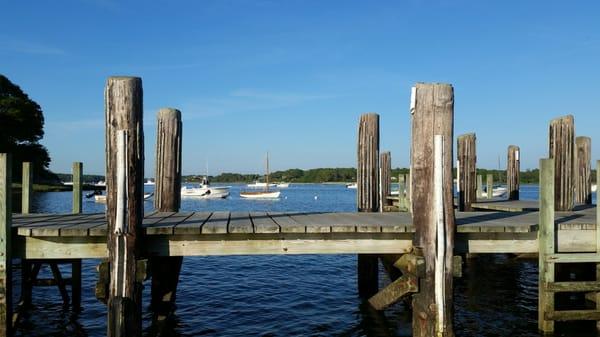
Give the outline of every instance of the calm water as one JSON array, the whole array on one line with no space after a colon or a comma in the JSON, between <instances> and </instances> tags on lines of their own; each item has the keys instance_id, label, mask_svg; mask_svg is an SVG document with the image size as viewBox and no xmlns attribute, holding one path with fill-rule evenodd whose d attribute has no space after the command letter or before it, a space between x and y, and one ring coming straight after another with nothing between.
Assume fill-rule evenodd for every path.
<instances>
[{"instance_id":1,"label":"calm water","mask_svg":"<svg viewBox=\"0 0 600 337\"><path fill-rule=\"evenodd\" d=\"M402 303L382 313L373 312L358 299L356 288L356 255L292 255L279 256L185 257L177 297L178 308L175 325L170 333L174 336L411 336L411 314ZM457 336L539 336L537 332L537 260L525 260L506 255L485 255L465 261L463 278L455 279L455 331ZM17 336L105 336L106 307L94 297L97 260L83 260L83 311L77 316L63 306L56 288L35 288L33 300L34 307L18 329ZM225 200L203 200L183 199L182 210L190 211L217 210L280 211L351 211L355 209L355 191L338 185L309 185L293 185L283 191L279 201L247 201L239 198L240 186L232 186L232 196ZM70 212L71 193L37 193L33 205L36 212ZM596 336L592 323L563 326L556 336ZM145 283L144 295L144 327L147 335L151 335L149 304L149 283ZM521 192L522 199L537 199L537 186L523 186ZM104 206L87 200L84 204L84 212L103 212ZM390 280L381 272L381 288ZM146 211L152 210L152 202L146 202ZM15 270L15 280L19 279L19 271Z\"/></svg>"}]
</instances>

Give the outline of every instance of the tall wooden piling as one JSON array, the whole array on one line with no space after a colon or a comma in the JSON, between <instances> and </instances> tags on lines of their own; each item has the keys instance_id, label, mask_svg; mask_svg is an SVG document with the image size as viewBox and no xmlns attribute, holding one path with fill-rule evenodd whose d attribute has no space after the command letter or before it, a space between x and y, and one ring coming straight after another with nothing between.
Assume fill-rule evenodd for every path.
<instances>
[{"instance_id":1,"label":"tall wooden piling","mask_svg":"<svg viewBox=\"0 0 600 337\"><path fill-rule=\"evenodd\" d=\"M22 167L22 187L21 210L21 214L29 214L31 210L31 198L33 191L33 177L32 162L23 162Z\"/></svg>"},{"instance_id":2,"label":"tall wooden piling","mask_svg":"<svg viewBox=\"0 0 600 337\"><path fill-rule=\"evenodd\" d=\"M477 186L476 199L478 199L482 198L483 194L483 184L482 175L477 175Z\"/></svg>"},{"instance_id":3,"label":"tall wooden piling","mask_svg":"<svg viewBox=\"0 0 600 337\"><path fill-rule=\"evenodd\" d=\"M507 188L508 200L519 200L520 176L520 148L515 145L511 145L508 147L507 164Z\"/></svg>"},{"instance_id":4,"label":"tall wooden piling","mask_svg":"<svg viewBox=\"0 0 600 337\"><path fill-rule=\"evenodd\" d=\"M12 331L12 275L11 264L12 258L11 243L12 231L11 233L12 221L12 205L11 200L12 196L11 187L12 182L11 167L11 154L0 153L0 336L10 336Z\"/></svg>"},{"instance_id":5,"label":"tall wooden piling","mask_svg":"<svg viewBox=\"0 0 600 337\"><path fill-rule=\"evenodd\" d=\"M595 239L596 243L596 253L600 255L600 207L596 207L596 235ZM600 182L600 159L596 163L596 181L597 187ZM596 263L596 281L600 281L600 263ZM597 292L595 298L596 296L596 309L600 311L600 292ZM596 188L596 204L598 204L598 200L600 200L600 189ZM600 331L600 321L597 321L596 324L597 331Z\"/></svg>"},{"instance_id":6,"label":"tall wooden piling","mask_svg":"<svg viewBox=\"0 0 600 337\"><path fill-rule=\"evenodd\" d=\"M379 115L375 113L362 114L359 121L357 155L358 160L357 171L357 206L359 212L379 212L379 193L378 189L379 185ZM358 291L360 296L364 298L368 298L376 293L378 289L378 256L369 254L359 254L357 261Z\"/></svg>"},{"instance_id":7,"label":"tall wooden piling","mask_svg":"<svg viewBox=\"0 0 600 337\"><path fill-rule=\"evenodd\" d=\"M574 167L575 161L574 138L574 119L572 115L569 115L554 119L550 122L549 131L549 158L554 159L555 171L555 191L554 195L555 199L555 206L557 211L569 211L573 209L574 203Z\"/></svg>"},{"instance_id":8,"label":"tall wooden piling","mask_svg":"<svg viewBox=\"0 0 600 337\"><path fill-rule=\"evenodd\" d=\"M380 187L379 189L380 193L379 197L380 201L379 211L381 212L385 211L383 206L387 204L387 198L391 193L391 153L388 151L380 154Z\"/></svg>"},{"instance_id":9,"label":"tall wooden piling","mask_svg":"<svg viewBox=\"0 0 600 337\"><path fill-rule=\"evenodd\" d=\"M486 177L486 183L487 197L488 199L492 199L493 197L493 174L487 174Z\"/></svg>"},{"instance_id":10,"label":"tall wooden piling","mask_svg":"<svg viewBox=\"0 0 600 337\"><path fill-rule=\"evenodd\" d=\"M591 138L581 136L576 138L576 153L575 186L575 203L584 204L592 204L591 177Z\"/></svg>"},{"instance_id":11,"label":"tall wooden piling","mask_svg":"<svg viewBox=\"0 0 600 337\"><path fill-rule=\"evenodd\" d=\"M443 336L453 336L452 318L453 314L453 283L452 276L454 236L455 230L452 187L453 129L454 96L452 86L447 84L424 84L418 83L416 87L415 107L412 118L412 149L411 158L412 172L413 223L415 227L414 246L422 248L426 266L425 277L420 280L418 293L413 296L413 336L418 337ZM434 144L434 136L439 136L442 153ZM442 166L442 172L436 171L435 166ZM438 160L434 160L437 153L439 155Z\"/></svg>"},{"instance_id":12,"label":"tall wooden piling","mask_svg":"<svg viewBox=\"0 0 600 337\"><path fill-rule=\"evenodd\" d=\"M154 207L159 212L179 212L181 201L181 174L182 152L182 127L181 112L175 109L165 108L159 110L157 117L156 163ZM151 306L154 313L153 317L156 322L164 321L175 310L176 291L183 259L183 256L170 256L166 257L154 257L150 259L152 277L151 300Z\"/></svg>"},{"instance_id":13,"label":"tall wooden piling","mask_svg":"<svg viewBox=\"0 0 600 337\"><path fill-rule=\"evenodd\" d=\"M476 180L476 135L473 133L458 136L457 142L458 178L458 207L459 211L472 211L471 204L477 201Z\"/></svg>"},{"instance_id":14,"label":"tall wooden piling","mask_svg":"<svg viewBox=\"0 0 600 337\"><path fill-rule=\"evenodd\" d=\"M74 162L72 166L73 195L72 213L77 214L82 212L82 177L83 163L79 162Z\"/></svg>"},{"instance_id":15,"label":"tall wooden piling","mask_svg":"<svg viewBox=\"0 0 600 337\"><path fill-rule=\"evenodd\" d=\"M143 127L142 83L141 78L131 77L110 77L107 81L105 91L106 151L107 214L108 230L108 246L110 270L110 285L109 290L107 335L110 337L141 336L141 285L136 282L137 260L140 255L141 226L143 217L144 148Z\"/></svg>"},{"instance_id":16,"label":"tall wooden piling","mask_svg":"<svg viewBox=\"0 0 600 337\"><path fill-rule=\"evenodd\" d=\"M540 159L540 174L539 179L540 183L539 200L539 229L538 233L539 253L538 315L538 326L541 331L546 332L550 332L554 331L554 321L550 320L546 320L545 314L554 310L554 293L547 291L547 284L554 282L555 272L555 264L547 261L547 255L555 253L555 225L554 221L555 191L555 168L554 159Z\"/></svg>"}]
</instances>

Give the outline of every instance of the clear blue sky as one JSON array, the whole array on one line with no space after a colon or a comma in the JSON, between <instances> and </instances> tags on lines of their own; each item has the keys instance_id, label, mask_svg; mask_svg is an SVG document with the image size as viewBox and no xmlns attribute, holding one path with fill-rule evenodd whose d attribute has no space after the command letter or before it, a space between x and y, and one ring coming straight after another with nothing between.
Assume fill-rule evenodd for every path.
<instances>
[{"instance_id":1,"label":"clear blue sky","mask_svg":"<svg viewBox=\"0 0 600 337\"><path fill-rule=\"evenodd\" d=\"M504 166L508 144L521 145L523 168L536 168L540 157L546 156L548 120L571 112L575 117L577 134L591 136L595 142L600 125L600 3L596 1L272 1L266 0L154 1L81 0L77 1L4 1L0 15L0 71L24 89L44 110L46 121L44 143L52 156L51 170L69 173L72 161L83 161L87 173L104 173L103 88L108 75L135 75L143 78L146 146L146 177L154 174L155 114L161 106L181 109L184 122L184 174L203 173L207 161L211 172L262 172L264 153L270 151L272 169L354 166L358 115L367 111L381 114L381 150L392 150L393 166L408 166L410 131L409 107L410 87L416 82L449 82L455 87L455 134L477 132L478 167L497 168L499 155ZM593 159L600 159L600 145L593 142Z\"/></svg>"}]
</instances>

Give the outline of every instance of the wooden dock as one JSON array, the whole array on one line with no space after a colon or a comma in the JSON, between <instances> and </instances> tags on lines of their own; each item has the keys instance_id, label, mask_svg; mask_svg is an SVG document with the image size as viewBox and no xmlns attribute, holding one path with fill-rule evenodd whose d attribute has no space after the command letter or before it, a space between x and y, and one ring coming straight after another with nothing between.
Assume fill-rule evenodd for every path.
<instances>
[{"instance_id":1,"label":"wooden dock","mask_svg":"<svg viewBox=\"0 0 600 337\"><path fill-rule=\"evenodd\" d=\"M281 213L259 212L154 212L144 216L143 229L146 241L144 255L153 256L193 256L216 255L278 254L396 254L412 251L414 230L411 214L403 212L389 213ZM13 257L32 259L98 258L106 258L107 223L104 214L31 214L15 216L13 220ZM539 212L456 212L457 230L456 253L537 253L537 231L539 227ZM596 211L595 207L577 211L556 213L559 252L581 251L595 252Z\"/></svg>"},{"instance_id":2,"label":"wooden dock","mask_svg":"<svg viewBox=\"0 0 600 337\"><path fill-rule=\"evenodd\" d=\"M142 336L142 281L152 278L151 307L158 332L175 310L176 289L184 256L278 254L357 254L357 293L376 310L383 310L406 296L412 296L413 337L453 337L453 278L461 275L461 254L512 253L533 253L539 256L539 329L544 332L554 332L554 322L568 320L596 320L600 331L600 234L597 228L600 215L591 203L590 142L584 137L575 148L574 117L568 116L552 120L549 134L550 158L540 160L540 201L519 201L520 150L515 144L508 147L508 200L493 199L493 175L487 174L485 199L483 193L483 176L477 176L476 134L472 133L458 137L458 163L453 167L454 117L454 90L451 85L418 83L411 90L411 174L399 178L402 193L396 199L387 196L391 182L391 154L379 149L379 114L368 113L361 116L357 136L357 212L341 213L295 212L181 212L182 119L180 110L169 108L161 109L157 116L155 212L143 214L144 149L142 83L138 77L110 77L105 88L107 212L98 214L82 214L82 163L73 163L73 214L31 214L31 165L23 163L22 208L20 214L13 214L11 189L13 178L11 154L0 153L0 337L11 335L20 314L32 306L32 286L47 285L58 286L65 305L70 304L66 286L70 285L73 311L81 310L81 259L101 259L95 296L107 304L107 335L111 337ZM597 310L565 310L554 307L555 292L584 292L597 303ZM575 262L593 263L597 280L581 282L556 279L555 267L568 268ZM22 294L17 313L13 316L11 264L14 258L20 258ZM393 281L381 290L378 279L380 262ZM50 265L54 278L41 280L36 278L42 264ZM70 264L72 273L68 280L61 277L58 264ZM453 198L454 167L459 197ZM408 212L382 212L394 207ZM597 181L600 181L600 162L597 163Z\"/></svg>"}]
</instances>

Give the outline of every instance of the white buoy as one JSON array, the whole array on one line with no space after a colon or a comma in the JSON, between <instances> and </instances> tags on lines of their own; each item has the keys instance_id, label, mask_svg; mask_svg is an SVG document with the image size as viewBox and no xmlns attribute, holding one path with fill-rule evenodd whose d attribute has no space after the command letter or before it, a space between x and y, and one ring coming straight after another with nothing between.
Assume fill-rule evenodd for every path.
<instances>
[{"instance_id":1,"label":"white buoy","mask_svg":"<svg viewBox=\"0 0 600 337\"><path fill-rule=\"evenodd\" d=\"M317 200L318 198L319 197L315 195L314 198L314 200Z\"/></svg>"}]
</instances>

